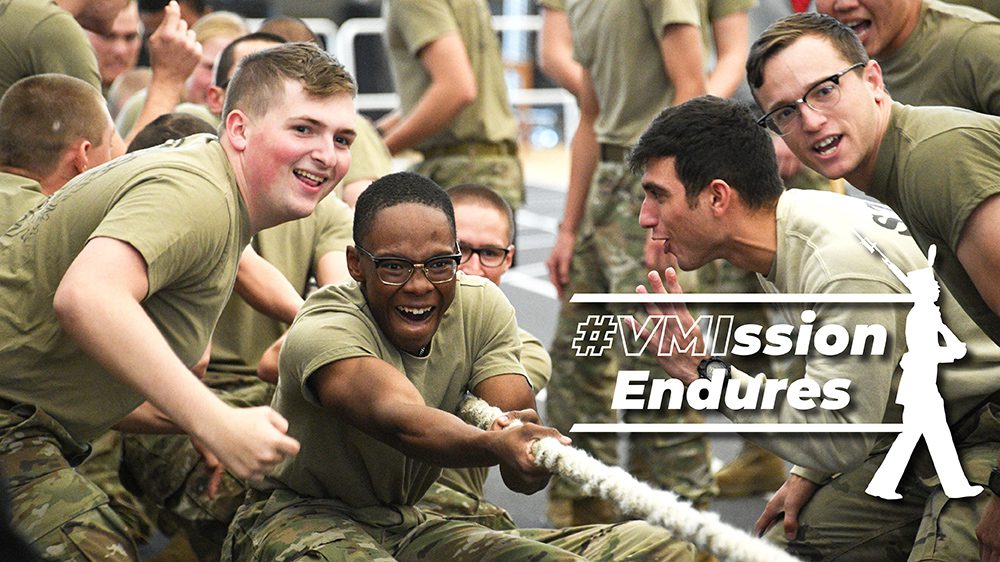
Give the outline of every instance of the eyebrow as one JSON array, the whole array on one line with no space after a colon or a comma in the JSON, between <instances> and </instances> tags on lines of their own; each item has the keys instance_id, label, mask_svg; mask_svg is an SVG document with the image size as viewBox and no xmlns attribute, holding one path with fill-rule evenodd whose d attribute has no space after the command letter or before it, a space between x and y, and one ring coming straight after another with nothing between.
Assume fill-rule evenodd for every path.
<instances>
[{"instance_id":1,"label":"eyebrow","mask_svg":"<svg viewBox=\"0 0 1000 562\"><path fill-rule=\"evenodd\" d=\"M793 105L793 101L804 98L805 94L810 91L818 85L828 80L838 73L833 73L833 74L825 76L817 80L807 87L799 98L795 98L795 100L783 100L768 108L764 111L767 113L779 108Z\"/></svg>"},{"instance_id":2,"label":"eyebrow","mask_svg":"<svg viewBox=\"0 0 1000 562\"><path fill-rule=\"evenodd\" d=\"M324 128L328 128L327 124L314 118L306 116L294 116L289 118L289 121L303 121L317 127ZM355 129L351 128L346 128L342 129L334 129L347 136L357 137L357 133Z\"/></svg>"},{"instance_id":3,"label":"eyebrow","mask_svg":"<svg viewBox=\"0 0 1000 562\"><path fill-rule=\"evenodd\" d=\"M668 195L669 193L664 187L654 182L651 181L641 182L641 186L644 191L655 191L664 195Z\"/></svg>"}]
</instances>

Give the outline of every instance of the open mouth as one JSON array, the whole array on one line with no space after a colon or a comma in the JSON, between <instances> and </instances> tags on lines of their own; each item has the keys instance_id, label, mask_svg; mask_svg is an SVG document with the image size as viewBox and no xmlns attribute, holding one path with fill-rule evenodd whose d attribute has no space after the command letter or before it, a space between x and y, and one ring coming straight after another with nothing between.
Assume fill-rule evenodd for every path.
<instances>
[{"instance_id":1,"label":"open mouth","mask_svg":"<svg viewBox=\"0 0 1000 562\"><path fill-rule=\"evenodd\" d=\"M435 307L431 306L423 307L411 307L397 306L396 311L406 320L412 322L422 322L428 319L433 312Z\"/></svg>"},{"instance_id":2,"label":"open mouth","mask_svg":"<svg viewBox=\"0 0 1000 562\"><path fill-rule=\"evenodd\" d=\"M834 135L825 138L812 146L812 150L822 156L828 155L834 152L838 146L842 138L842 135Z\"/></svg>"},{"instance_id":3,"label":"open mouth","mask_svg":"<svg viewBox=\"0 0 1000 562\"><path fill-rule=\"evenodd\" d=\"M294 169L293 174L302 182L311 187L316 188L322 185L326 180L326 178L301 169Z\"/></svg>"},{"instance_id":4,"label":"open mouth","mask_svg":"<svg viewBox=\"0 0 1000 562\"><path fill-rule=\"evenodd\" d=\"M863 41L865 35L871 26L871 20L858 20L851 22L844 22L848 27L852 29L857 36Z\"/></svg>"}]
</instances>

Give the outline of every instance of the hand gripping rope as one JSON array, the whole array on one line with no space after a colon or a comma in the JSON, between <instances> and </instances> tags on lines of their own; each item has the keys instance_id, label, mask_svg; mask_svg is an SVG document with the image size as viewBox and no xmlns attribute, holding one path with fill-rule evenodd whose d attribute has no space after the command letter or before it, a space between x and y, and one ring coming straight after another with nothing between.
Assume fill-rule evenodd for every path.
<instances>
[{"instance_id":1,"label":"hand gripping rope","mask_svg":"<svg viewBox=\"0 0 1000 562\"><path fill-rule=\"evenodd\" d=\"M615 503L625 513L644 517L646 521L671 531L676 537L693 543L701 550L710 552L724 562L792 562L798 560L770 543L752 536L721 521L716 513L699 511L670 491L658 490L636 479L623 469L605 465L583 451L561 443L553 438L544 438L533 443L532 450L536 463L554 473L581 486L584 493ZM479 398L469 396L459 405L459 416L467 422L487 430L503 412ZM513 425L520 425L519 420L514 420Z\"/></svg>"}]
</instances>

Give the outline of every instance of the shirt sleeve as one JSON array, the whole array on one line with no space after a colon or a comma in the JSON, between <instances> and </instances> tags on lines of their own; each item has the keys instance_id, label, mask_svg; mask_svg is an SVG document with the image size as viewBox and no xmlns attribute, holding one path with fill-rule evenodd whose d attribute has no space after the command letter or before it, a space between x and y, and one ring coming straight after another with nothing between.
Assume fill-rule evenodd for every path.
<instances>
[{"instance_id":1,"label":"shirt sleeve","mask_svg":"<svg viewBox=\"0 0 1000 562\"><path fill-rule=\"evenodd\" d=\"M391 9L394 13L393 19L398 22L400 33L404 40L407 50L411 55L415 56L426 46L447 33L458 31L458 26L453 14L446 3L440 0L393 0Z\"/></svg>"},{"instance_id":2,"label":"shirt sleeve","mask_svg":"<svg viewBox=\"0 0 1000 562\"><path fill-rule=\"evenodd\" d=\"M476 347L471 375L468 386L471 390L481 382L494 376L509 374L518 374L525 375L525 370L520 361L521 347L514 309L498 287L490 283L482 285L483 295L482 307L469 307L468 314L475 315L478 328L475 335Z\"/></svg>"},{"instance_id":3,"label":"shirt sleeve","mask_svg":"<svg viewBox=\"0 0 1000 562\"><path fill-rule=\"evenodd\" d=\"M25 56L29 58L34 74L55 73L69 75L85 81L100 91L102 86L95 53L85 33L69 13L60 11L39 23L31 33Z\"/></svg>"},{"instance_id":4,"label":"shirt sleeve","mask_svg":"<svg viewBox=\"0 0 1000 562\"><path fill-rule=\"evenodd\" d=\"M353 244L353 212L347 204L331 193L318 204L315 213L315 217L318 222L318 228L316 246L314 255L317 263L312 264L314 268L318 267L318 260L331 251L337 251L345 252L348 246Z\"/></svg>"},{"instance_id":5,"label":"shirt sleeve","mask_svg":"<svg viewBox=\"0 0 1000 562\"><path fill-rule=\"evenodd\" d=\"M903 337L907 309L905 305L845 305L838 302L812 306L817 315L814 331L823 325L840 325L850 331L861 325L880 325L885 327L888 336L884 351L880 356L871 354L826 356L814 351L809 355L805 372L800 376L789 376L790 382L802 377L816 382L821 394L813 400L816 406L802 410L794 408L786 398L787 391L778 395L773 409L760 408L733 410L723 405L721 411L735 423L817 423L846 424L883 422L896 375L898 359L893 343L896 337ZM859 463L869 455L878 435L874 433L814 433L761 436L758 441L779 456L797 465L827 473L840 472ZM817 293L873 294L895 292L881 281L865 279L832 280ZM824 385L835 379L850 381L846 391L849 396L849 403L840 409L823 408ZM745 396L748 388L758 384L762 396L765 382L763 374L753 377L738 370L738 361L734 359L733 380L741 385L740 396Z\"/></svg>"}]
</instances>

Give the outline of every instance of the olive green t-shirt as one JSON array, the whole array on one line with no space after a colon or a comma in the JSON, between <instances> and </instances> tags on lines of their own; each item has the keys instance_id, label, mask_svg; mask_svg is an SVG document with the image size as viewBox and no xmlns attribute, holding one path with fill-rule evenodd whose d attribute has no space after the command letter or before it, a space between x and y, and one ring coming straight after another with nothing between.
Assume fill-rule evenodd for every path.
<instances>
[{"instance_id":1,"label":"olive green t-shirt","mask_svg":"<svg viewBox=\"0 0 1000 562\"><path fill-rule=\"evenodd\" d=\"M768 276L759 278L766 292L816 294L906 294L910 292L879 258L861 245L855 231L875 243L904 274L928 267L925 255L915 243L898 217L886 205L834 193L791 189L782 194L776 210L777 253ZM774 410L726 411L733 422L778 423L861 423L900 422L900 410L895 404L895 392L901 372L899 361L907 350L905 328L911 304L791 303L773 306L780 323L802 325L801 313L805 310L815 311L814 334L824 325L840 325L852 334L858 325L884 325L889 336L885 352L882 356L842 354L830 357L815 352L807 357L805 375L822 385L834 378L850 379L850 405L840 410L795 410L782 398ZM939 366L938 387L945 401L949 420L953 422L1000 387L1000 349L979 329L943 286L937 302L946 325L968 346L968 353L962 360ZM780 456L802 466L828 473L839 472L866 459L879 434L813 434L761 439ZM749 375L737 372L736 376L745 384Z\"/></svg>"},{"instance_id":2,"label":"olive green t-shirt","mask_svg":"<svg viewBox=\"0 0 1000 562\"><path fill-rule=\"evenodd\" d=\"M64 74L84 80L100 91L101 82L95 53L83 29L69 12L62 9L53 0L0 0L0 97L14 83L25 77L46 73Z\"/></svg>"},{"instance_id":3,"label":"olive green t-shirt","mask_svg":"<svg viewBox=\"0 0 1000 562\"><path fill-rule=\"evenodd\" d=\"M354 357L376 357L388 363L415 385L428 406L453 413L466 392L490 377L506 374L525 374L519 360L520 345L513 308L497 287L483 278L458 274L455 299L443 316L426 357L417 357L397 349L378 328L357 283L325 286L311 295L290 329L280 357L281 375L272 406L289 420L289 435L301 441L300 454L282 464L264 484L263 488L286 487L303 496L332 499L351 509L369 508L369 516L399 517L389 506L415 504L439 475L441 469L410 457L341 420L334 413L320 406L308 379L326 364Z\"/></svg>"},{"instance_id":4,"label":"olive green t-shirt","mask_svg":"<svg viewBox=\"0 0 1000 562\"><path fill-rule=\"evenodd\" d=\"M932 244L937 245L937 257L934 268L957 300L982 329L1000 345L1000 319L982 298L955 254L966 221L979 204L1000 192L1000 167L997 159L1000 154L1000 117L985 115L966 110L946 107L914 107L894 103L887 128L878 151L872 183L865 192L891 207L911 229L915 240L924 251Z\"/></svg>"},{"instance_id":5,"label":"olive green t-shirt","mask_svg":"<svg viewBox=\"0 0 1000 562\"><path fill-rule=\"evenodd\" d=\"M30 210L46 199L37 181L21 176L0 171L0 232L5 231Z\"/></svg>"},{"instance_id":6,"label":"olive green t-shirt","mask_svg":"<svg viewBox=\"0 0 1000 562\"><path fill-rule=\"evenodd\" d=\"M391 0L383 3L383 16L386 22L386 38L396 86L401 98L401 108L404 115L409 114L430 85L430 77L419 59L419 53L424 47L448 33L457 32L462 39L475 77L478 94L474 102L462 110L449 125L415 147L420 150L472 141L495 142L516 139L517 125L510 106L498 39L492 27L489 9L484 0Z\"/></svg>"},{"instance_id":7,"label":"olive green t-shirt","mask_svg":"<svg viewBox=\"0 0 1000 562\"><path fill-rule=\"evenodd\" d=\"M965 108L982 113L1000 115L1000 65L997 58L1000 53L1000 20L982 12L962 6L956 6L936 0L924 0L918 24L903 46L891 55L878 58L887 88L894 100L911 105L945 105Z\"/></svg>"},{"instance_id":8,"label":"olive green t-shirt","mask_svg":"<svg viewBox=\"0 0 1000 562\"><path fill-rule=\"evenodd\" d=\"M329 252L337 251L344 252L352 243L353 212L344 202L333 196L328 196L317 205L314 214L258 232L251 243L258 254L278 269L301 296L305 296L310 278L314 276L320 259ZM235 292L226 305L212 338L212 348L209 370L255 376L261 355L286 330L288 326L254 310Z\"/></svg>"},{"instance_id":9,"label":"olive green t-shirt","mask_svg":"<svg viewBox=\"0 0 1000 562\"><path fill-rule=\"evenodd\" d=\"M566 6L567 0L536 0L536 3L541 7L558 11L566 11Z\"/></svg>"},{"instance_id":10,"label":"olive green t-shirt","mask_svg":"<svg viewBox=\"0 0 1000 562\"><path fill-rule=\"evenodd\" d=\"M357 135L351 146L351 166L339 185L344 186L356 181L369 179L374 180L392 172L392 159L387 147L370 121L360 114L356 117L355 128Z\"/></svg>"},{"instance_id":11,"label":"olive green t-shirt","mask_svg":"<svg viewBox=\"0 0 1000 562\"><path fill-rule=\"evenodd\" d=\"M700 22L701 26L705 59L709 60L714 47L712 23L724 17L734 14L747 12L757 4L757 0L699 0L699 9L701 16Z\"/></svg>"},{"instance_id":12,"label":"olive green t-shirt","mask_svg":"<svg viewBox=\"0 0 1000 562\"><path fill-rule=\"evenodd\" d=\"M239 256L250 239L249 218L224 151L213 135L199 135L165 146L132 153L74 178L32 213L0 237L0 366L0 397L12 402L38 405L58 421L79 441L89 441L125 416L143 401L142 396L104 371L95 360L84 353L56 319L51 300L65 272L88 241L102 236L127 242L141 254L147 267L148 292L140 304L183 364L193 366L204 352L215 324L234 283Z\"/></svg>"},{"instance_id":13,"label":"olive green t-shirt","mask_svg":"<svg viewBox=\"0 0 1000 562\"><path fill-rule=\"evenodd\" d=\"M612 2L605 0L577 0L568 4L568 14L572 30L574 58L590 72L600 109L594 128L599 142L626 146L634 144L654 117L673 102L675 89L665 72L660 49L660 44L666 25L681 24L700 26L699 0L619 0Z\"/></svg>"}]
</instances>

